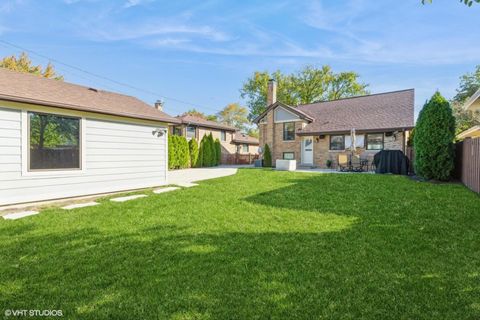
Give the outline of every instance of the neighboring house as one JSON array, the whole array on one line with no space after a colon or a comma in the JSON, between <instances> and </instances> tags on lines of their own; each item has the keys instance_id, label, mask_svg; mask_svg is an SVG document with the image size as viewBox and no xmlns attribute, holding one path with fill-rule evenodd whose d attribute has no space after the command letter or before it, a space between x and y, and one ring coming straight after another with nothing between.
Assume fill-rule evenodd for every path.
<instances>
[{"instance_id":1,"label":"neighboring house","mask_svg":"<svg viewBox=\"0 0 480 320\"><path fill-rule=\"evenodd\" d=\"M272 160L281 159L287 159L296 160L299 165L312 166L326 168L328 159L336 164L339 154L350 154L349 148L351 144L350 130L355 129L357 153L366 158L372 159L375 153L384 149L405 151L409 131L414 127L414 89L377 94L302 105L294 107L276 101L276 85L275 81L270 81L268 89L267 109L253 121L259 125L260 141L260 146L269 145L272 153Z\"/></svg>"},{"instance_id":2,"label":"neighboring house","mask_svg":"<svg viewBox=\"0 0 480 320\"><path fill-rule=\"evenodd\" d=\"M480 119L480 89L479 89L468 99L467 100L463 106L463 109L468 112L470 112L476 114ZM457 139L462 140L466 138L476 138L480 137L480 126L477 125L464 131L457 135Z\"/></svg>"},{"instance_id":3,"label":"neighboring house","mask_svg":"<svg viewBox=\"0 0 480 320\"><path fill-rule=\"evenodd\" d=\"M252 137L246 136L240 133L236 127L218 123L214 121L207 120L201 117L190 115L185 115L176 117L181 123L170 126L170 132L176 135L185 136L189 140L193 138L200 142L204 136L212 133L213 139L219 139L222 147L222 154L229 155L237 153L246 154L254 154L258 153L258 140Z\"/></svg>"},{"instance_id":4,"label":"neighboring house","mask_svg":"<svg viewBox=\"0 0 480 320\"><path fill-rule=\"evenodd\" d=\"M242 154L258 154L259 143L258 139L245 134L239 131L236 131L232 143L236 145L236 147L237 153Z\"/></svg>"},{"instance_id":5,"label":"neighboring house","mask_svg":"<svg viewBox=\"0 0 480 320\"><path fill-rule=\"evenodd\" d=\"M0 67L0 205L96 194L163 185L167 183L167 132L169 123L178 123L178 120L133 97L12 71Z\"/></svg>"}]
</instances>

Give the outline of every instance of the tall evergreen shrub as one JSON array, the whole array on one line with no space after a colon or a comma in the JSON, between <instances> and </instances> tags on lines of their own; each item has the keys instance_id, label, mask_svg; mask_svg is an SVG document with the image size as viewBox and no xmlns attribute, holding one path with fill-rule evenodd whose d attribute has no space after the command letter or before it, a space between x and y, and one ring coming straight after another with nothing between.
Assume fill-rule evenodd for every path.
<instances>
[{"instance_id":1,"label":"tall evergreen shrub","mask_svg":"<svg viewBox=\"0 0 480 320\"><path fill-rule=\"evenodd\" d=\"M415 168L416 174L426 179L449 180L454 166L454 154L455 120L449 102L437 91L428 102L427 101L420 113L416 124L414 137L415 159Z\"/></svg>"},{"instance_id":2,"label":"tall evergreen shrub","mask_svg":"<svg viewBox=\"0 0 480 320\"><path fill-rule=\"evenodd\" d=\"M201 142L200 140L199 152L197 160L197 167L203 167L204 165L204 154L205 148L204 143L205 145L205 140L202 138Z\"/></svg>"},{"instance_id":3,"label":"tall evergreen shrub","mask_svg":"<svg viewBox=\"0 0 480 320\"><path fill-rule=\"evenodd\" d=\"M215 139L216 162L215 165L217 165L217 166L221 164L221 154L222 156L221 149L221 144L219 138Z\"/></svg>"},{"instance_id":4,"label":"tall evergreen shrub","mask_svg":"<svg viewBox=\"0 0 480 320\"><path fill-rule=\"evenodd\" d=\"M193 167L198 167L198 159L199 155L198 142L195 140L197 139L192 138L189 142L190 162L190 166Z\"/></svg>"},{"instance_id":5,"label":"tall evergreen shrub","mask_svg":"<svg viewBox=\"0 0 480 320\"><path fill-rule=\"evenodd\" d=\"M272 167L272 158L270 149L268 145L269 144L265 144L263 156L263 166L266 167Z\"/></svg>"},{"instance_id":6,"label":"tall evergreen shrub","mask_svg":"<svg viewBox=\"0 0 480 320\"><path fill-rule=\"evenodd\" d=\"M204 135L204 138L203 136L201 145L202 153L202 167L207 167L211 166L212 160L212 149L210 144L210 140L208 135Z\"/></svg>"},{"instance_id":7,"label":"tall evergreen shrub","mask_svg":"<svg viewBox=\"0 0 480 320\"><path fill-rule=\"evenodd\" d=\"M208 145L210 149L210 155L209 162L209 166L215 166L216 164L216 155L215 142L212 134L211 132L208 136Z\"/></svg>"},{"instance_id":8,"label":"tall evergreen shrub","mask_svg":"<svg viewBox=\"0 0 480 320\"><path fill-rule=\"evenodd\" d=\"M170 169L174 169L174 158L175 158L173 142L173 135L169 134L168 137L168 168Z\"/></svg>"},{"instance_id":9,"label":"tall evergreen shrub","mask_svg":"<svg viewBox=\"0 0 480 320\"><path fill-rule=\"evenodd\" d=\"M181 136L178 136L177 143L178 166L180 169L188 168L190 164L190 159L189 146L187 141L185 137Z\"/></svg>"}]
</instances>

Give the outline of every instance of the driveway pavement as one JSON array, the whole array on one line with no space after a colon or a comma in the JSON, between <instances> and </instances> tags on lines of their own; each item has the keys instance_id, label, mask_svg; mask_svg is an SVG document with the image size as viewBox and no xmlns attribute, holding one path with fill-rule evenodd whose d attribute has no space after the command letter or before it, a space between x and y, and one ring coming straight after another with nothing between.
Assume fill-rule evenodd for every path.
<instances>
[{"instance_id":1,"label":"driveway pavement","mask_svg":"<svg viewBox=\"0 0 480 320\"><path fill-rule=\"evenodd\" d=\"M185 169L179 170L175 170L169 171L168 184L182 184L205 180L227 176L233 175L237 173L238 168L245 167L252 167L250 166L218 166L220 167L200 168Z\"/></svg>"}]
</instances>

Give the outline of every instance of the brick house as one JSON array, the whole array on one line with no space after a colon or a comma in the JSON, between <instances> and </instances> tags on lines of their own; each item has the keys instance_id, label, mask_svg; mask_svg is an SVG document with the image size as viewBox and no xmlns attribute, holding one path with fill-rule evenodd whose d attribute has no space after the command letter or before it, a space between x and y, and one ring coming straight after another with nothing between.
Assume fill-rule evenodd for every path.
<instances>
[{"instance_id":1,"label":"brick house","mask_svg":"<svg viewBox=\"0 0 480 320\"><path fill-rule=\"evenodd\" d=\"M258 139L251 137L240 132L238 128L231 126L204 119L201 117L190 115L176 116L180 123L170 126L170 133L172 134L184 136L189 140L194 138L199 142L205 135L209 135L211 132L214 139L219 139L222 147L222 154L226 155L241 154L258 154L258 147L259 143Z\"/></svg>"},{"instance_id":2,"label":"brick house","mask_svg":"<svg viewBox=\"0 0 480 320\"><path fill-rule=\"evenodd\" d=\"M260 146L268 144L271 150L273 163L277 159L287 159L296 160L298 166L304 166L326 168L329 159L335 167L339 154L350 154L351 138L351 130L355 128L356 154L371 160L379 150L406 150L406 143L409 132L414 126L414 93L413 89L362 96L308 104L292 107L276 100L276 81L270 80L268 88L267 109L253 121L258 124L260 137Z\"/></svg>"}]
</instances>

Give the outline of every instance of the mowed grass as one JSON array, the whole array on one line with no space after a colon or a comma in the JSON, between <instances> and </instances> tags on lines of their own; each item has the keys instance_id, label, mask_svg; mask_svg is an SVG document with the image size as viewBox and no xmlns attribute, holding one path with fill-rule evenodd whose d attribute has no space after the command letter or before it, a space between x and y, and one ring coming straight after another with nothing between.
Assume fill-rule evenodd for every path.
<instances>
[{"instance_id":1,"label":"mowed grass","mask_svg":"<svg viewBox=\"0 0 480 320\"><path fill-rule=\"evenodd\" d=\"M202 182L199 186L123 203L103 202L100 206L68 211L49 209L39 215L15 221L0 221L0 312L6 309L62 309L64 318L96 319L480 319L480 197L459 184L433 184L416 182L400 176L345 174L308 174L246 169L234 176Z\"/></svg>"}]
</instances>

